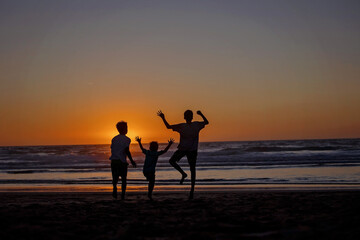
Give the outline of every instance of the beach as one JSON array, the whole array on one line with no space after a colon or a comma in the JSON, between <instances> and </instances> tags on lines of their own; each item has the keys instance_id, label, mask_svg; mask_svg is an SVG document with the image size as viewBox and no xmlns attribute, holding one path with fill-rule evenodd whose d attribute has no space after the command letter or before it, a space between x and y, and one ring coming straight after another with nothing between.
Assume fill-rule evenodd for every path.
<instances>
[{"instance_id":1,"label":"beach","mask_svg":"<svg viewBox=\"0 0 360 240\"><path fill-rule=\"evenodd\" d=\"M142 172L144 157L137 146L132 146L133 157L138 164L138 168L129 168L128 175L127 197L125 201L113 200L111 194L112 188L109 155L110 145L27 146L9 147L0 147L0 220L2 224L1 239L223 239L359 239L360 211L360 139L338 139L332 140L263 141L245 142L208 142L199 144L199 155L197 161L197 179L194 200L188 201L190 182L187 178L183 185L179 185L180 175L168 162L175 149L171 149L159 158L156 170L156 183L152 202L147 199L147 183ZM186 159L178 163L190 174Z\"/></svg>"},{"instance_id":2,"label":"beach","mask_svg":"<svg viewBox=\"0 0 360 240\"><path fill-rule=\"evenodd\" d=\"M360 239L360 215L360 191L354 190L252 190L204 191L196 192L195 199L188 201L188 191L154 191L154 201L148 201L145 191L129 191L125 201L113 200L110 192L0 192L0 220L2 224L0 235L0 239L241 239Z\"/></svg>"}]
</instances>

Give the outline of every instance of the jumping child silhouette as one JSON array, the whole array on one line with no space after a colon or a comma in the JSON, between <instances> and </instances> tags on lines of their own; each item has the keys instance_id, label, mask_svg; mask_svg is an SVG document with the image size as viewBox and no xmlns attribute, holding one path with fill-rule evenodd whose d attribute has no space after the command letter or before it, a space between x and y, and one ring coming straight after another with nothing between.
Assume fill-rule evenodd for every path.
<instances>
[{"instance_id":1,"label":"jumping child silhouette","mask_svg":"<svg viewBox=\"0 0 360 240\"><path fill-rule=\"evenodd\" d=\"M150 149L148 150L144 149L141 142L141 137L140 139L138 136L134 139L138 142L141 149L144 154L146 155L143 169L143 173L149 183L148 186L148 196L150 200L154 200L152 198L152 194L155 182L155 170L157 162L159 156L167 152L170 147L173 143L174 139L170 138L169 142L168 140L168 145L165 149L161 151L157 151L158 149L158 143L154 141L150 143Z\"/></svg>"},{"instance_id":2,"label":"jumping child silhouette","mask_svg":"<svg viewBox=\"0 0 360 240\"><path fill-rule=\"evenodd\" d=\"M179 184L182 184L187 175L181 168L177 163L182 157L186 156L188 160L190 166L191 176L191 189L189 199L193 199L196 175L196 168L197 153L199 138L199 133L201 129L205 127L209 123L205 116L200 111L196 111L203 119L202 123L197 121L192 122L193 116L193 112L190 110L186 110L184 113L184 118L187 123L182 123L174 125L170 125L166 120L164 115L160 109L157 114L163 121L167 129L171 129L174 131L179 132L180 136L180 142L178 146L178 150L172 156L169 161L172 166L182 174L182 177Z\"/></svg>"}]
</instances>

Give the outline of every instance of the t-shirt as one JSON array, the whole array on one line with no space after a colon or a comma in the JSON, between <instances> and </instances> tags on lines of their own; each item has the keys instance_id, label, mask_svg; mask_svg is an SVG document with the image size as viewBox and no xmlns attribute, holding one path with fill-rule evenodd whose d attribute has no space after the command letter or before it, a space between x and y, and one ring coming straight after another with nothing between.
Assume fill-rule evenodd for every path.
<instances>
[{"instance_id":1,"label":"t-shirt","mask_svg":"<svg viewBox=\"0 0 360 240\"><path fill-rule=\"evenodd\" d=\"M200 130L205 127L205 123L203 122L199 122L195 121L190 123L191 124L185 123L178 124L174 125L170 125L174 132L175 131L180 133L180 142L178 146L179 151L180 150L187 151L196 151L198 147L199 135Z\"/></svg>"},{"instance_id":2,"label":"t-shirt","mask_svg":"<svg viewBox=\"0 0 360 240\"><path fill-rule=\"evenodd\" d=\"M111 148L111 155L109 159L112 160L121 160L122 162L127 163L125 149L129 147L131 140L131 139L124 135L121 135L119 134L112 139Z\"/></svg>"},{"instance_id":3,"label":"t-shirt","mask_svg":"<svg viewBox=\"0 0 360 240\"><path fill-rule=\"evenodd\" d=\"M143 172L155 172L156 164L157 164L158 156L159 156L165 153L165 151L155 151L145 150L144 148L143 153L146 155L144 164L143 168Z\"/></svg>"}]
</instances>

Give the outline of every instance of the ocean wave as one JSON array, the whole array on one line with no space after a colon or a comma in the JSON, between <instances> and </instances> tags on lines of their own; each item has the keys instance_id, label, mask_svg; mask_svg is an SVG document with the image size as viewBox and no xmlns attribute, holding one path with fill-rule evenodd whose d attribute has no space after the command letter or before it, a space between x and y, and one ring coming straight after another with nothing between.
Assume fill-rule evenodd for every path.
<instances>
[{"instance_id":1,"label":"ocean wave","mask_svg":"<svg viewBox=\"0 0 360 240\"><path fill-rule=\"evenodd\" d=\"M286 147L273 146L269 147L265 146L261 146L259 147L249 147L245 148L241 147L235 148L226 148L215 151L217 154L221 154L232 155L244 153L249 152L288 152L307 151L336 151L344 148L340 147L330 146L322 146L294 147L290 147L286 146Z\"/></svg>"},{"instance_id":2,"label":"ocean wave","mask_svg":"<svg viewBox=\"0 0 360 240\"><path fill-rule=\"evenodd\" d=\"M334 139L330 140L307 140L285 141L264 141L242 142L222 142L200 143L197 164L198 168L207 169L205 168L219 169L228 167L241 168L271 168L287 166L297 167L302 166L326 166L330 165L337 166L357 166L360 162L360 139ZM17 171L26 171L30 173L50 171L81 172L102 171L110 169L110 161L108 160L110 152L110 145L72 145L68 146L44 146L22 147L0 147L0 171L12 174L17 174ZM176 148L174 147L167 153L161 156L158 161L158 169L169 169L169 160ZM140 151L139 147L134 145L131 149L134 160L138 163L138 168L142 167L145 157ZM180 166L188 167L186 157L179 162ZM161 148L166 145L161 144Z\"/></svg>"}]
</instances>

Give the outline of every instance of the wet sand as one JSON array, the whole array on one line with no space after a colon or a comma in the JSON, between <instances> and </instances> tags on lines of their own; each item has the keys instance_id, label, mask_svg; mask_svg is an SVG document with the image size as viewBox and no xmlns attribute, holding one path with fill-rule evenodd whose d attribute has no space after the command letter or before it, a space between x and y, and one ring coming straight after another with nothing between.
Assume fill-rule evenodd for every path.
<instances>
[{"instance_id":1,"label":"wet sand","mask_svg":"<svg viewBox=\"0 0 360 240\"><path fill-rule=\"evenodd\" d=\"M112 200L110 192L92 193L54 193L46 192L38 193L6 192L0 193L0 218L1 224L0 239L241 239L308 239L312 238L323 239L360 239L360 191L228 191L224 192L197 192L194 200L187 200L187 192L155 192L153 202L147 200L145 192L129 192L125 201Z\"/></svg>"}]
</instances>

